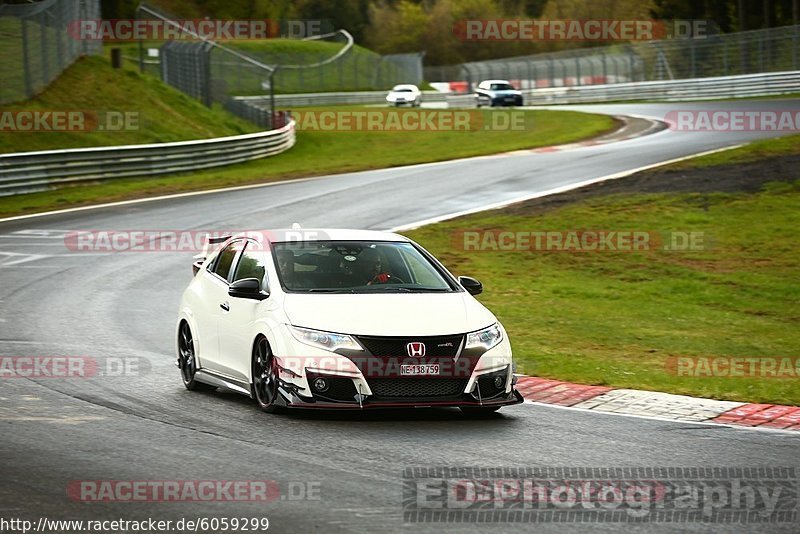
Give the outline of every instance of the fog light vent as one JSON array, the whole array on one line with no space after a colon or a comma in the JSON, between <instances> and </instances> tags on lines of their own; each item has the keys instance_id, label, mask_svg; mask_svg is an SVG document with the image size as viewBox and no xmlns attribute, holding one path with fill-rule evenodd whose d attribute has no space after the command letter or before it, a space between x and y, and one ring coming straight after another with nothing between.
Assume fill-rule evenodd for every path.
<instances>
[{"instance_id":1,"label":"fog light vent","mask_svg":"<svg viewBox=\"0 0 800 534\"><path fill-rule=\"evenodd\" d=\"M316 392L322 393L328 390L329 386L328 382L325 378L319 377L313 381L313 387Z\"/></svg>"}]
</instances>

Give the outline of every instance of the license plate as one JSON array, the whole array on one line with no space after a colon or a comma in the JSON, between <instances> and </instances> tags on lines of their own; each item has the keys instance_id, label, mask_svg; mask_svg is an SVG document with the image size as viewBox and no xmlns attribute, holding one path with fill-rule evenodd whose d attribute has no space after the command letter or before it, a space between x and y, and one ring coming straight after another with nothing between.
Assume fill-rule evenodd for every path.
<instances>
[{"instance_id":1,"label":"license plate","mask_svg":"<svg viewBox=\"0 0 800 534\"><path fill-rule=\"evenodd\" d=\"M440 375L440 364L412 364L410 365L400 365L400 375Z\"/></svg>"}]
</instances>

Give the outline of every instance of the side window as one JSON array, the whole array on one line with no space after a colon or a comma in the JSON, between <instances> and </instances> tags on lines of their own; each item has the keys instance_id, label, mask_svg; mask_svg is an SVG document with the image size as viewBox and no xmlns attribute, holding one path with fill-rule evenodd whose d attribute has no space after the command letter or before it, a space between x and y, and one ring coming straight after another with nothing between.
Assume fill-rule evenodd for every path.
<instances>
[{"instance_id":1,"label":"side window","mask_svg":"<svg viewBox=\"0 0 800 534\"><path fill-rule=\"evenodd\" d=\"M256 278L261 282L263 287L266 269L265 264L265 254L257 249L259 248L251 243L247 245L241 256L236 268L233 281L250 278Z\"/></svg>"},{"instance_id":2,"label":"side window","mask_svg":"<svg viewBox=\"0 0 800 534\"><path fill-rule=\"evenodd\" d=\"M213 272L222 278L226 280L228 279L229 272L237 253L241 250L242 245L242 241L235 241L227 246L219 255L215 262Z\"/></svg>"}]
</instances>

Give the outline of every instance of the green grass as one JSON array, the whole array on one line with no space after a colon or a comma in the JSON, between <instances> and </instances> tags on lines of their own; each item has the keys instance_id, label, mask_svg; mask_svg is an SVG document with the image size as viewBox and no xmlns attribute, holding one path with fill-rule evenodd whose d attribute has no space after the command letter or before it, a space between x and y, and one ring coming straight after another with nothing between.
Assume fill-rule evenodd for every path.
<instances>
[{"instance_id":1,"label":"green grass","mask_svg":"<svg viewBox=\"0 0 800 534\"><path fill-rule=\"evenodd\" d=\"M27 102L4 107L4 110L37 110L41 111L68 110L136 112L139 117L138 130L124 131L61 132L0 132L0 153L97 146L167 142L241 134L258 130L253 125L221 109L208 109L195 100L149 76L143 76L129 70L113 70L102 57L82 58L68 69L46 90L38 97Z\"/></svg>"},{"instance_id":2,"label":"green grass","mask_svg":"<svg viewBox=\"0 0 800 534\"><path fill-rule=\"evenodd\" d=\"M62 188L54 191L0 198L0 217L107 201L144 197L174 192L208 189L302 177L390 167L496 153L511 150L565 143L594 136L614 128L616 124L610 117L573 112L525 111L526 124L532 124L530 128L520 131L421 132L417 131L391 132L337 132L299 131L296 146L286 153L271 158L194 174L143 179L124 179L101 183ZM339 110L364 110L369 108L351 106L335 108Z\"/></svg>"},{"instance_id":3,"label":"green grass","mask_svg":"<svg viewBox=\"0 0 800 534\"><path fill-rule=\"evenodd\" d=\"M719 165L754 162L766 158L800 154L800 135L792 135L778 138L756 141L735 149L715 153L679 162L663 167L663 169L686 169L710 167Z\"/></svg>"},{"instance_id":4,"label":"green grass","mask_svg":"<svg viewBox=\"0 0 800 534\"><path fill-rule=\"evenodd\" d=\"M800 357L800 284L796 229L800 226L800 182L775 184L758 194L636 194L599 197L544 213L522 209L486 212L418 229L407 234L437 255L455 274L476 276L484 282L487 291L479 298L494 311L509 331L519 368L523 373L581 383L645 389L723 399L800 405L798 379L677 377L665 368L669 356L737 356ZM462 229L489 229L517 231L589 229L704 232L710 247L703 251L681 252L658 250L647 252L466 252L453 234Z\"/></svg>"}]
</instances>

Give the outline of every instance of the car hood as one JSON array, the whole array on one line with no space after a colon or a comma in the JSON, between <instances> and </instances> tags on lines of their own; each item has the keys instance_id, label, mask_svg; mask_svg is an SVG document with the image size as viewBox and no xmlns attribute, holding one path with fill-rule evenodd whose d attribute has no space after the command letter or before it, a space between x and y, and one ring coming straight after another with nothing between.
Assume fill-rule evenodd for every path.
<instances>
[{"instance_id":1,"label":"car hood","mask_svg":"<svg viewBox=\"0 0 800 534\"><path fill-rule=\"evenodd\" d=\"M283 308L291 324L308 328L357 335L388 336L425 336L455 334L474 331L493 324L496 320L493 314L466 292L450 293L334 294L286 294Z\"/></svg>"},{"instance_id":2,"label":"car hood","mask_svg":"<svg viewBox=\"0 0 800 534\"><path fill-rule=\"evenodd\" d=\"M406 92L390 92L387 96L387 98L399 98L412 99L416 97L416 93Z\"/></svg>"}]
</instances>

